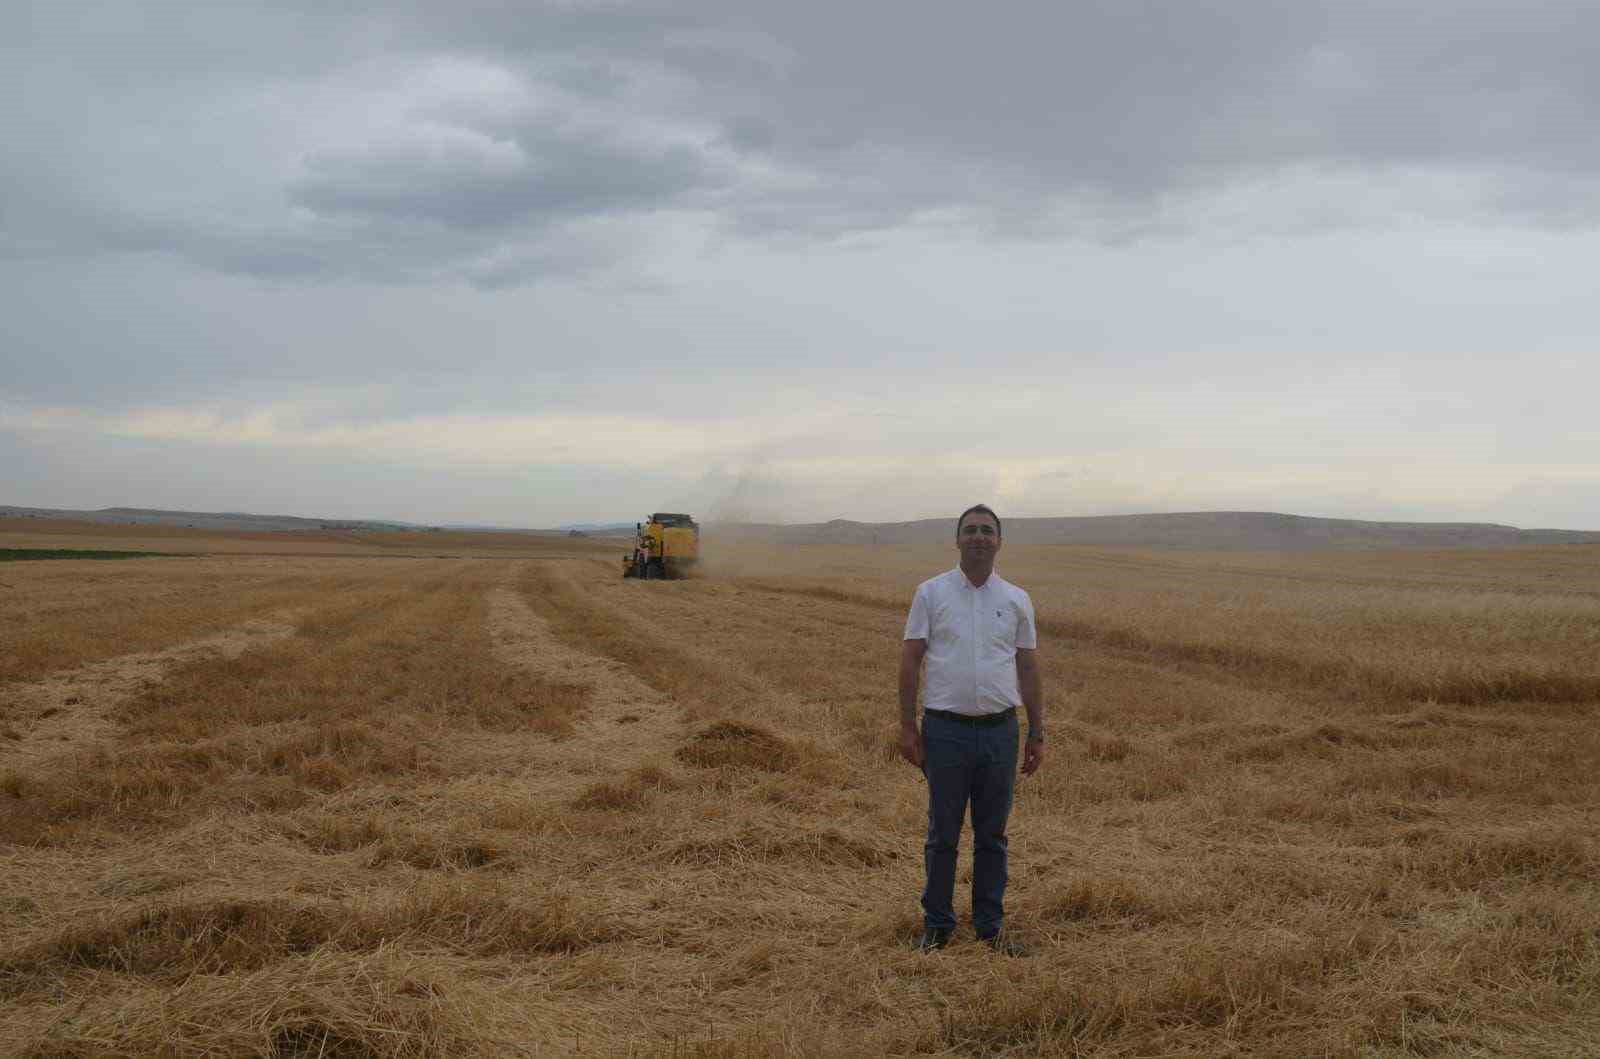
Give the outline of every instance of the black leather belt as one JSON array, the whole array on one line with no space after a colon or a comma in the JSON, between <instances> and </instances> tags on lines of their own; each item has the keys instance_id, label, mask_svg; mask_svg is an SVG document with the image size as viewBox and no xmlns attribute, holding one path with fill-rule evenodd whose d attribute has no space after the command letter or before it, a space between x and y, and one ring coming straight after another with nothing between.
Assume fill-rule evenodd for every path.
<instances>
[{"instance_id":1,"label":"black leather belt","mask_svg":"<svg viewBox=\"0 0 1600 1059\"><path fill-rule=\"evenodd\" d=\"M970 726L987 727L1002 724L1014 716L1015 707L996 713L973 715L935 709L924 709L924 716L932 716Z\"/></svg>"}]
</instances>

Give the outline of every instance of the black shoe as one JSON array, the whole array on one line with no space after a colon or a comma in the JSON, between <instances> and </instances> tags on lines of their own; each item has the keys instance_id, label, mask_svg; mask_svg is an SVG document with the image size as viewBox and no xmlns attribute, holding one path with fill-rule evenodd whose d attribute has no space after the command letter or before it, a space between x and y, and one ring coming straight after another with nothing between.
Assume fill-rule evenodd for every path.
<instances>
[{"instance_id":1,"label":"black shoe","mask_svg":"<svg viewBox=\"0 0 1600 1059\"><path fill-rule=\"evenodd\" d=\"M984 937L978 939L1000 955L1015 958L1029 957L1031 953L1027 947L1002 933Z\"/></svg>"},{"instance_id":2,"label":"black shoe","mask_svg":"<svg viewBox=\"0 0 1600 1059\"><path fill-rule=\"evenodd\" d=\"M952 939L953 931L948 929L926 928L915 947L920 951L928 952L946 947Z\"/></svg>"}]
</instances>

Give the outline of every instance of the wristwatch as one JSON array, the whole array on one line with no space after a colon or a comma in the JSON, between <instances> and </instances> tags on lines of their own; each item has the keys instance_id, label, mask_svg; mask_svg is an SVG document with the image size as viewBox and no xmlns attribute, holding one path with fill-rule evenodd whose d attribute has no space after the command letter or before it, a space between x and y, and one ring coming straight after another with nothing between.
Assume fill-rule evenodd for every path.
<instances>
[{"instance_id":1,"label":"wristwatch","mask_svg":"<svg viewBox=\"0 0 1600 1059\"><path fill-rule=\"evenodd\" d=\"M1032 743L1045 743L1045 735L1042 731L1036 732L1030 731L1027 737L1026 741Z\"/></svg>"}]
</instances>

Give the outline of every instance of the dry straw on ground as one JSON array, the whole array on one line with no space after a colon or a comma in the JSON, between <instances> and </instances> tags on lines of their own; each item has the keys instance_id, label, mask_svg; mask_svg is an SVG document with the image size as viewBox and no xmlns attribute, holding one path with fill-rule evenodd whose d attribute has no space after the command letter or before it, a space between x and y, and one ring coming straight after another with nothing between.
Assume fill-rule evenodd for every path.
<instances>
[{"instance_id":1,"label":"dry straw on ground","mask_svg":"<svg viewBox=\"0 0 1600 1059\"><path fill-rule=\"evenodd\" d=\"M128 561L8 563L0 596L0 1054L87 1055L1600 1055L1600 553L1585 547L1505 552L1327 554L1304 557L1134 553L1070 548L1009 550L1004 572L1032 591L1040 616L1053 737L1043 773L1023 781L1013 825L1010 924L1034 955L1004 960L971 940L923 957L909 947L918 925L921 777L894 759L893 671L903 609L915 583L954 555L708 543L707 576L681 583L622 582L614 550L565 541L463 535L155 535L129 545L210 555Z\"/></svg>"}]
</instances>

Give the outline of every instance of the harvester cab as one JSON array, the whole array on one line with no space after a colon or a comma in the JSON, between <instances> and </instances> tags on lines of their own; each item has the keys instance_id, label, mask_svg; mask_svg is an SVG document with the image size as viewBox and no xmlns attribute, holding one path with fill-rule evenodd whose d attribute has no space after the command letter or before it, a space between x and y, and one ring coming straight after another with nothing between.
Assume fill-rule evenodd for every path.
<instances>
[{"instance_id":1,"label":"harvester cab","mask_svg":"<svg viewBox=\"0 0 1600 1059\"><path fill-rule=\"evenodd\" d=\"M645 579L675 579L685 577L698 561L699 527L690 515L678 513L653 513L648 522L635 524L637 534L634 549L624 556L623 576Z\"/></svg>"}]
</instances>

